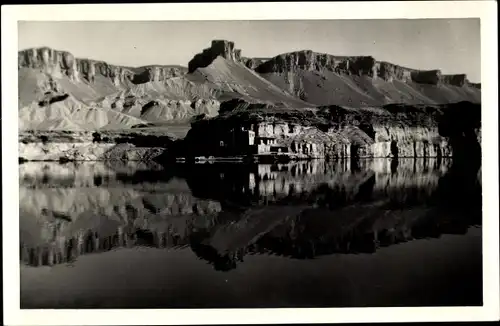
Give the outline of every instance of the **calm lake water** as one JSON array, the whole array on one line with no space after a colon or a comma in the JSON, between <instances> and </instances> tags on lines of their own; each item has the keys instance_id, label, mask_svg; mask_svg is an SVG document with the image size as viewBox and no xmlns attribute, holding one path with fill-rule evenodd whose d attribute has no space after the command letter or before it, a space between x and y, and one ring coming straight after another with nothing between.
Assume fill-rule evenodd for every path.
<instances>
[{"instance_id":1,"label":"calm lake water","mask_svg":"<svg viewBox=\"0 0 500 326\"><path fill-rule=\"evenodd\" d=\"M213 164L161 166L152 164L98 162L71 164L29 162L20 165L20 222L21 308L194 308L424 306L482 305L481 194L480 167L459 165L448 160L378 159L357 162L345 161L328 162L316 161L274 165Z\"/></svg>"}]
</instances>

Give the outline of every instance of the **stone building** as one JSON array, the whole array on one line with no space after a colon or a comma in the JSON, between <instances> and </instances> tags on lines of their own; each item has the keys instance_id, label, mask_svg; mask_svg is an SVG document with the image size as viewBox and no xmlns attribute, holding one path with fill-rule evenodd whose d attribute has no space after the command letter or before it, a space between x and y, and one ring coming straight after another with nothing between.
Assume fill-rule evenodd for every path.
<instances>
[{"instance_id":1,"label":"stone building","mask_svg":"<svg viewBox=\"0 0 500 326\"><path fill-rule=\"evenodd\" d=\"M312 157L320 157L324 150L324 144L318 143L304 139L300 139L299 135L311 132L311 128L316 132L321 132L313 127L306 128L298 124L266 122L261 122L252 124L245 124L230 130L225 140L220 140L220 146L230 147L226 152L232 152L238 155L245 155L249 154L258 155L282 155Z\"/></svg>"}]
</instances>

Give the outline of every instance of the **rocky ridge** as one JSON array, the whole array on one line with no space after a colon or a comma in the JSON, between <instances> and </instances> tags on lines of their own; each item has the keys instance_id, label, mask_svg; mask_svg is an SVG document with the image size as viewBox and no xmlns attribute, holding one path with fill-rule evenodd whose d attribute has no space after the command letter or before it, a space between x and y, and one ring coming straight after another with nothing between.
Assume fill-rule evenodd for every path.
<instances>
[{"instance_id":1,"label":"rocky ridge","mask_svg":"<svg viewBox=\"0 0 500 326\"><path fill-rule=\"evenodd\" d=\"M68 77L71 81L81 81L82 79L90 83L94 83L97 76L109 78L115 86L130 86L130 83L138 84L150 81L161 81L173 77L182 76L186 70L184 67L155 65L136 68L113 65L103 61L99 61L90 59L76 58L70 52L57 50L46 47L40 47L19 51L18 56L18 69L25 68L37 69L43 72L59 77L63 75Z\"/></svg>"},{"instance_id":2,"label":"rocky ridge","mask_svg":"<svg viewBox=\"0 0 500 326\"><path fill-rule=\"evenodd\" d=\"M467 85L474 87L480 88L480 84L469 83L465 74L460 74L448 75L442 74L440 70L435 70L423 71L404 67L391 63L377 60L370 56L336 56L322 53L318 53L308 50L303 50L279 55L262 63L255 68L256 71L263 74L272 73L280 73L299 70L318 71L327 70L342 74L350 75L367 76L374 78L380 78L387 81L399 80L405 82L412 81L421 84L429 84L436 85L441 83L461 87Z\"/></svg>"},{"instance_id":3,"label":"rocky ridge","mask_svg":"<svg viewBox=\"0 0 500 326\"><path fill-rule=\"evenodd\" d=\"M19 51L20 129L80 130L149 128L174 123L192 124L193 130L184 143L185 150L197 142L208 146L194 146L205 152L220 142L231 131L253 122L267 132L258 137L276 137L280 146L294 147L298 143L314 145L316 149L308 151L308 157L418 157L451 156L459 146L445 133L439 118L447 115L440 106L449 103L460 112L471 111L460 118L448 117L444 124L456 125L460 132L480 134L480 119L475 116L480 110L480 84L470 83L465 75L444 75L439 70L421 71L375 60L372 56L347 57L303 51L282 54L270 59L244 57L231 41L213 40L210 47L195 55L186 68L170 66L120 67L100 61L74 58L70 53L44 48ZM71 143L66 143L55 151L58 157L107 159L105 153L108 149L99 144L85 147L91 149L78 154L67 154ZM36 143L33 148L23 145L20 157L48 158L43 147ZM465 136L469 145L475 146L475 136ZM464 125L463 117L469 117L474 127ZM294 131L285 126L291 123L295 124ZM191 151L185 155L200 155Z\"/></svg>"},{"instance_id":4,"label":"rocky ridge","mask_svg":"<svg viewBox=\"0 0 500 326\"><path fill-rule=\"evenodd\" d=\"M202 155L247 155L249 151L254 151L251 146L266 146L261 143L257 145L249 145L247 139L236 145L232 139L238 135L237 129L248 130L254 133L256 142L267 139L273 139L274 145L287 147L291 157L324 158L408 157L412 158L449 157L464 157L470 154L470 159L480 159L481 143L481 114L480 105L467 102L437 106L387 105L381 108L348 108L337 106L327 106L299 110L282 108L260 103L247 103L240 100L234 102L226 108L225 103L221 106L221 113L217 117L195 121L185 140L184 150ZM223 148L223 153L220 146L221 142L229 144Z\"/></svg>"}]
</instances>

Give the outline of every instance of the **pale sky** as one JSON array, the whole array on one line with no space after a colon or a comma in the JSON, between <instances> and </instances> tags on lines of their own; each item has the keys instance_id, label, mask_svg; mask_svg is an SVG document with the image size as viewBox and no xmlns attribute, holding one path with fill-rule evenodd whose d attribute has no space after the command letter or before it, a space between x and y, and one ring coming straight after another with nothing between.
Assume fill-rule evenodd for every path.
<instances>
[{"instance_id":1,"label":"pale sky","mask_svg":"<svg viewBox=\"0 0 500 326\"><path fill-rule=\"evenodd\" d=\"M242 55L248 57L272 57L279 54L299 50L309 50L337 55L370 55L381 61L385 61L416 69L441 69L444 74L466 73L471 82L480 82L480 19L424 19L414 20L324 20L280 21L159 21L58 22L19 22L19 50L35 47L47 46L59 50L69 51L77 57L107 61L112 64L130 66L139 66L157 64L187 65L190 59L197 53L209 46L212 39L227 39L235 42L235 47L242 50Z\"/></svg>"}]
</instances>

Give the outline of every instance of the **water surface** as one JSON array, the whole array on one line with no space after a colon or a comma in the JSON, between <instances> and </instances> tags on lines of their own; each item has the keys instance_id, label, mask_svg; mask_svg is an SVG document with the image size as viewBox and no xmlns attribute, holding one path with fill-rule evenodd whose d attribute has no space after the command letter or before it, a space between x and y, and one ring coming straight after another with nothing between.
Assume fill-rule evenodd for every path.
<instances>
[{"instance_id":1,"label":"water surface","mask_svg":"<svg viewBox=\"0 0 500 326\"><path fill-rule=\"evenodd\" d=\"M96 162L72 164L30 162L20 165L20 196L21 308L195 308L425 306L482 305L481 216L480 167L455 164L449 160L379 159L374 160L325 162L316 161L274 165L213 164L161 166L153 164Z\"/></svg>"}]
</instances>

